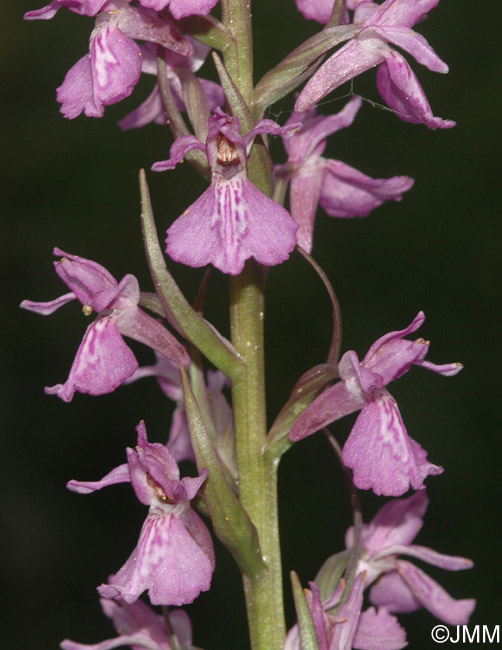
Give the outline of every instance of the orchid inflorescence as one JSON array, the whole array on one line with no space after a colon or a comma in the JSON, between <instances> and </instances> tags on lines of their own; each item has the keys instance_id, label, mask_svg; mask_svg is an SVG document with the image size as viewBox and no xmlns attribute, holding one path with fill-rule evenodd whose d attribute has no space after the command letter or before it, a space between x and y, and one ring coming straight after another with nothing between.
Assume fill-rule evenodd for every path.
<instances>
[{"instance_id":1,"label":"orchid inflorescence","mask_svg":"<svg viewBox=\"0 0 502 650\"><path fill-rule=\"evenodd\" d=\"M396 615L423 608L448 625L466 625L476 603L472 599L456 600L405 556L451 571L471 568L471 560L442 554L414 543L428 506L424 481L444 471L408 433L398 407L387 386L418 365L448 378L461 371L461 363L435 364L427 360L429 341L409 338L426 320L421 311L406 328L380 336L362 359L351 349L340 356L340 312L332 286L312 256L317 208L334 218L366 217L386 201L400 201L415 182L408 175L375 179L339 160L323 156L329 136L352 125L364 103L354 95L337 114L318 113L318 103L344 83L375 67L378 92L397 118L433 129L449 129L456 123L434 116L425 93L401 50L432 71L446 73L449 69L415 27L440 0L295 0L301 15L324 26L253 84L251 3L245 0L56 0L25 15L28 20L52 20L61 8L95 20L89 39L89 52L72 66L56 93L64 117L103 117L106 107L131 96L143 72L155 77L149 97L118 122L123 131L153 123L171 128L174 139L167 159L151 165L154 172L172 171L185 159L209 182L205 191L174 218L167 231L165 253L173 260L194 268L211 265L229 277L231 333L229 339L203 317L203 297L192 307L169 272L157 235L144 171L140 174L143 238L155 292L141 291L137 279L128 273L118 282L102 264L54 248L56 272L70 291L48 302L23 301L21 307L46 316L77 299L90 321L65 382L44 389L70 403L76 392L99 396L146 377L154 377L174 407L168 443L150 442L144 421L137 425L137 445L126 449L126 461L99 480L69 480L67 488L84 495L115 484L130 483L138 500L149 508L136 546L124 565L97 587L105 615L111 619L119 636L93 645L62 641L63 650L108 649L123 646L161 650L193 648L191 622L182 608L210 588L215 565L214 537L230 551L243 576L252 650L396 650L407 646L406 633ZM295 572L291 578L298 622L286 631L278 529L277 466L290 446L353 413L359 413L343 448L328 434L351 484L354 524L346 533L346 548L330 556L304 591ZM264 289L268 268L285 263L296 249L310 262L329 291L333 313L333 339L326 360L302 374L269 431L266 424L263 346ZM364 525L356 490L392 498ZM296 92L294 109L283 125L264 116L268 106ZM131 339L155 351L155 362L142 368L125 339ZM268 135L282 139L286 160L274 164L268 148ZM197 76L211 51L219 83ZM195 462L198 474L181 478L178 462ZM159 615L146 603L164 608Z\"/></svg>"}]
</instances>

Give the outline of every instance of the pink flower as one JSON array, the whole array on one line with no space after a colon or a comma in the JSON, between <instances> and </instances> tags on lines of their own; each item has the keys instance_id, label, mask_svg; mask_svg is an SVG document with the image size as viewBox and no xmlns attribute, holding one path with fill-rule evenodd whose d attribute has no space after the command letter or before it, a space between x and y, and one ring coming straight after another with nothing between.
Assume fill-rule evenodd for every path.
<instances>
[{"instance_id":1,"label":"pink flower","mask_svg":"<svg viewBox=\"0 0 502 650\"><path fill-rule=\"evenodd\" d=\"M216 4L217 4L218 0L140 0L141 4L146 7L159 11L167 7L175 19L181 19L193 15L207 15Z\"/></svg>"},{"instance_id":2,"label":"pink flower","mask_svg":"<svg viewBox=\"0 0 502 650\"><path fill-rule=\"evenodd\" d=\"M414 123L423 123L432 129L453 127L455 122L434 116L425 94L413 72L404 57L389 44L394 45L410 54L420 63L435 72L448 73L448 66L436 54L425 38L410 29L438 4L439 0L386 0L381 5L368 1L353 3L355 7L353 22L360 27L358 34L331 56L315 73L301 92L295 106L296 111L306 111L331 92L347 81L378 65L376 85L383 98L402 120ZM307 5L319 5L321 0L310 0ZM319 16L327 15L324 10L319 12Z\"/></svg>"},{"instance_id":3,"label":"pink flower","mask_svg":"<svg viewBox=\"0 0 502 650\"><path fill-rule=\"evenodd\" d=\"M346 218L366 216L385 201L390 200L400 201L403 193L412 187L414 180L406 176L398 176L387 179L373 179L340 161L324 158L322 154L326 146L326 136L351 125L361 105L361 99L354 96L339 113L329 116L315 115L315 109L304 113L294 112L287 124L301 122L303 127L296 130L290 138L283 141L288 155L287 163L276 166L276 175L290 179L290 204L291 214L300 227L297 233L297 243L308 252L311 252L315 218L318 204L331 216Z\"/></svg>"},{"instance_id":4,"label":"pink flower","mask_svg":"<svg viewBox=\"0 0 502 650\"><path fill-rule=\"evenodd\" d=\"M106 598L117 598L128 604L134 603L146 589L153 605L180 605L192 602L201 592L209 589L215 563L212 539L204 523L189 504L207 477L207 469L196 478L185 477L180 480L179 470L176 462L164 444L148 442L145 425L142 421L137 427L138 441L136 449L127 449L128 463L115 468L101 480L94 482L70 481L67 486L71 490L84 495L118 483L131 482L137 497L143 504L149 506L149 513L143 525L137 546L122 568L110 578L109 582L98 587L99 593Z\"/></svg>"},{"instance_id":5,"label":"pink flower","mask_svg":"<svg viewBox=\"0 0 502 650\"><path fill-rule=\"evenodd\" d=\"M27 19L51 19L59 9L64 6L77 13L96 17L95 26L89 38L89 53L80 59L67 73L63 83L57 90L57 98L61 105L61 111L66 118L73 119L82 113L90 117L103 117L105 106L117 103L131 94L141 75L142 65L141 51L134 39L143 40L156 43L187 57L192 53L192 47L173 25L149 9L139 6L130 6L130 0L87 0L54 0L51 4L41 9L24 14Z\"/></svg>"},{"instance_id":6,"label":"pink flower","mask_svg":"<svg viewBox=\"0 0 502 650\"><path fill-rule=\"evenodd\" d=\"M138 600L131 604L127 604L108 599L101 598L101 606L106 616L111 619L119 636L96 644L88 645L65 640L61 644L62 650L111 650L118 647L129 646L138 650L171 650L172 646L163 616L156 614L144 601ZM181 610L174 610L169 612L169 622L181 650L193 650L191 624L187 614Z\"/></svg>"},{"instance_id":7,"label":"pink flower","mask_svg":"<svg viewBox=\"0 0 502 650\"><path fill-rule=\"evenodd\" d=\"M407 433L396 402L385 386L404 374L415 364L446 376L456 375L463 367L457 363L436 365L424 360L430 344L421 338L415 341L405 340L405 336L417 330L425 320L424 312L419 312L410 325L403 330L386 334L375 342L361 363L355 351L346 352L341 359L338 368L341 381L324 391L300 416L290 431L290 440L296 441L359 409L361 412L344 446L342 457L345 465L353 469L353 481L359 489L372 489L375 493L390 496L401 496L410 488L421 489L426 476L442 473L443 469L427 462L427 453Z\"/></svg>"},{"instance_id":8,"label":"pink flower","mask_svg":"<svg viewBox=\"0 0 502 650\"><path fill-rule=\"evenodd\" d=\"M128 274L119 282L102 266L90 260L65 253L56 247L53 254L64 256L54 264L57 274L72 291L52 301L43 303L26 300L21 303L22 308L44 315L49 315L70 301L77 300L81 302L85 316L95 312L99 315L88 327L78 350L66 383L46 388L46 393L57 395L66 402L71 401L75 391L92 395L102 395L113 391L134 373L138 366L135 356L121 337L126 336L145 344L177 364L189 365L190 360L186 351L176 338L155 319L144 312L138 306L140 294L137 278Z\"/></svg>"},{"instance_id":9,"label":"pink flower","mask_svg":"<svg viewBox=\"0 0 502 650\"><path fill-rule=\"evenodd\" d=\"M180 76L181 70L187 69L194 73L202 66L210 48L187 35L186 40L193 46L193 53L190 57L183 56L166 49L164 55L166 63L167 77L170 89L179 110L186 110ZM151 122L163 125L167 124L167 120L161 97L158 83L155 83L153 90L146 100L134 110L119 121L119 126L124 130L141 127ZM200 78L199 80L207 100L208 108L211 112L224 104L225 100L223 90L219 84L205 79ZM140 46L142 57L142 72L157 76L157 47L151 43L146 43Z\"/></svg>"},{"instance_id":10,"label":"pink flower","mask_svg":"<svg viewBox=\"0 0 502 650\"><path fill-rule=\"evenodd\" d=\"M227 115L220 110L216 110L214 116L210 116L208 135L204 145L196 136L188 135L178 138L171 147L169 160L155 163L152 167L153 172L173 169L191 149L198 149L205 152L212 171L212 181L210 186L167 230L166 251L172 259L193 267L199 267L212 264L224 273L236 275L242 271L246 260L252 257L264 265L271 266L284 262L295 247L297 224L285 209L257 189L246 176L247 153L255 136L260 133L284 134L293 127L281 127L271 120L260 120L244 138L241 134L238 119Z\"/></svg>"},{"instance_id":11,"label":"pink flower","mask_svg":"<svg viewBox=\"0 0 502 650\"><path fill-rule=\"evenodd\" d=\"M309 583L310 591L305 590L315 629L319 650L350 650L354 648L361 650L400 650L407 645L405 631L399 624L396 618L383 608L377 612L372 607L362 613L364 582L364 577L361 573L354 581L349 597L334 615L328 611L338 606L345 590L345 585L342 581L330 598L322 603L319 589L314 581ZM288 633L284 646L284 650L302 650L298 625L295 625Z\"/></svg>"},{"instance_id":12,"label":"pink flower","mask_svg":"<svg viewBox=\"0 0 502 650\"><path fill-rule=\"evenodd\" d=\"M184 460L196 461L191 442L189 429L185 407L185 402L180 369L178 365L158 354L155 365L141 367L128 379L127 383L146 377L155 376L161 388L165 395L176 404L172 419L171 427L167 447L177 462ZM228 471L228 475L233 477L237 482L237 468L235 452L235 441L233 419L233 412L223 392L224 388L229 385L229 379L220 371L207 370L204 390L206 401L205 409L209 420L206 424L213 443L221 461Z\"/></svg>"},{"instance_id":13,"label":"pink flower","mask_svg":"<svg viewBox=\"0 0 502 650\"><path fill-rule=\"evenodd\" d=\"M425 573L414 565L399 556L406 555L447 570L454 571L469 569L474 565L471 560L461 557L443 555L423 546L418 546L411 543L418 533L423 524L423 517L428 505L428 500L425 491L421 491L406 499L397 499L389 502L381 508L369 524L364 527L362 538L362 554L357 570L359 574L364 574L366 587L373 583L369 598L373 604L395 613L411 612L423 607L439 619L450 625L466 625L475 606L475 599L454 600L444 589ZM353 540L353 531L351 527L346 534L346 547L351 548Z\"/></svg>"}]
</instances>

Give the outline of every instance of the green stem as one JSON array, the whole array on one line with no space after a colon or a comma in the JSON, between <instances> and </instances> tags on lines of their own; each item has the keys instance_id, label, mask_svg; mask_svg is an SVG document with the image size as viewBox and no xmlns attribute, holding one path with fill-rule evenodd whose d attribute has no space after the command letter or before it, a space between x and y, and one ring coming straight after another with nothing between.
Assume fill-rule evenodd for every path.
<instances>
[{"instance_id":1,"label":"green stem","mask_svg":"<svg viewBox=\"0 0 502 650\"><path fill-rule=\"evenodd\" d=\"M269 461L262 453L267 434L265 397L263 338L263 310L262 269L253 261L249 261L241 275L231 279L231 318L232 340L237 351L246 361L247 371L243 377L233 383L233 398L239 483L239 499L257 529L266 569L257 575L243 576L251 640L253 650L279 650L284 642L285 630L283 607L281 559L279 540L277 495L277 465Z\"/></svg>"},{"instance_id":2,"label":"green stem","mask_svg":"<svg viewBox=\"0 0 502 650\"><path fill-rule=\"evenodd\" d=\"M253 51L250 0L222 0L221 4L222 12L222 21L228 31L233 38L233 43L224 51L224 61L227 71L238 86L241 94L250 107L253 94Z\"/></svg>"},{"instance_id":3,"label":"green stem","mask_svg":"<svg viewBox=\"0 0 502 650\"><path fill-rule=\"evenodd\" d=\"M277 463L263 453L267 434L264 365L264 321L263 268L253 260L249 260L241 274L230 278L230 311L232 344L245 363L246 372L233 380L232 386L240 501L257 530L265 568L243 577L252 650L278 650L282 648L286 632L283 603L281 558L279 539L277 492ZM250 0L221 0L222 22L233 40L223 53L225 68L247 107L252 106L254 92L253 85L252 26L251 21ZM261 190L270 194L271 187L262 180L266 173L265 164L258 162L256 151L252 151L248 165L248 176Z\"/></svg>"}]
</instances>

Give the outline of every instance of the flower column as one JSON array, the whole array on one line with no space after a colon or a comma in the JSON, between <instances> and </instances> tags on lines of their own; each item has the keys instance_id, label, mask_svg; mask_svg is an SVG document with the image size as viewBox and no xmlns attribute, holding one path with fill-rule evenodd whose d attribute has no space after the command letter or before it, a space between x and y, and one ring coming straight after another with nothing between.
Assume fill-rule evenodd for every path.
<instances>
[{"instance_id":1,"label":"flower column","mask_svg":"<svg viewBox=\"0 0 502 650\"><path fill-rule=\"evenodd\" d=\"M233 401L239 481L239 495L241 502L257 529L266 569L258 575L243 577L251 639L253 650L281 649L285 636L277 504L277 467L262 454L267 432L266 421L263 334L264 305L262 267L251 258L240 275L230 278L230 307L232 343L237 351L245 360L247 369L242 379L233 383ZM233 38L233 44L224 54L225 66L247 105L251 107L253 96L252 37L250 3L243 0L222 0L222 20ZM256 155L257 144L251 154L248 166L248 177L263 192L270 194L271 187L265 187L263 181L266 171Z\"/></svg>"}]
</instances>

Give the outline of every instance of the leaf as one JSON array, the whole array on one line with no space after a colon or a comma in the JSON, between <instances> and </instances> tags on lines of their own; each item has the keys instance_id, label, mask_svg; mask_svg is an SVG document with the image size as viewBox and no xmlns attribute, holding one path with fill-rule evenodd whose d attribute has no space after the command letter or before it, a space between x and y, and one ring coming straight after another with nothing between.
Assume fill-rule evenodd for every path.
<instances>
[{"instance_id":1,"label":"leaf","mask_svg":"<svg viewBox=\"0 0 502 650\"><path fill-rule=\"evenodd\" d=\"M320 364L310 369L298 380L293 389L289 399L279 413L270 430L265 448L266 453L277 458L281 456L293 444L289 441L288 434L293 424L299 416L322 390L337 377L337 368L335 364Z\"/></svg>"},{"instance_id":2,"label":"leaf","mask_svg":"<svg viewBox=\"0 0 502 650\"><path fill-rule=\"evenodd\" d=\"M251 577L256 577L266 568L261 554L257 532L249 517L240 503L226 478L219 458L208 435L201 413L192 391L186 371L182 368L182 378L184 391L186 411L190 430L190 434L199 472L206 467L209 474L204 489L205 496L215 533L220 540L232 554L242 572Z\"/></svg>"},{"instance_id":3,"label":"leaf","mask_svg":"<svg viewBox=\"0 0 502 650\"><path fill-rule=\"evenodd\" d=\"M319 588L321 596L321 600L326 600L331 597L341 578L346 568L350 558L350 550L344 550L329 557L323 564L315 578L315 582Z\"/></svg>"},{"instance_id":4,"label":"leaf","mask_svg":"<svg viewBox=\"0 0 502 650\"><path fill-rule=\"evenodd\" d=\"M318 59L338 44L351 38L361 29L354 25L340 25L323 30L306 41L284 58L280 63L265 74L255 87L255 94L254 105L260 107L261 111L288 93L305 80L316 70L315 62L319 63Z\"/></svg>"},{"instance_id":5,"label":"leaf","mask_svg":"<svg viewBox=\"0 0 502 650\"><path fill-rule=\"evenodd\" d=\"M182 29L182 31L189 34L201 42L220 51L224 51L228 49L234 41L233 38L224 25L214 17L210 15L204 16L194 15L178 21L172 21L172 15L169 19Z\"/></svg>"},{"instance_id":6,"label":"leaf","mask_svg":"<svg viewBox=\"0 0 502 650\"><path fill-rule=\"evenodd\" d=\"M181 82L183 97L187 112L195 134L201 142L205 142L208 130L208 120L210 114L206 95L199 80L193 72L185 66L180 66L175 70Z\"/></svg>"},{"instance_id":7,"label":"leaf","mask_svg":"<svg viewBox=\"0 0 502 650\"><path fill-rule=\"evenodd\" d=\"M292 571L290 575L292 586L296 612L297 616L301 642L301 650L319 650L319 648L316 631L306 596L296 572Z\"/></svg>"}]
</instances>

